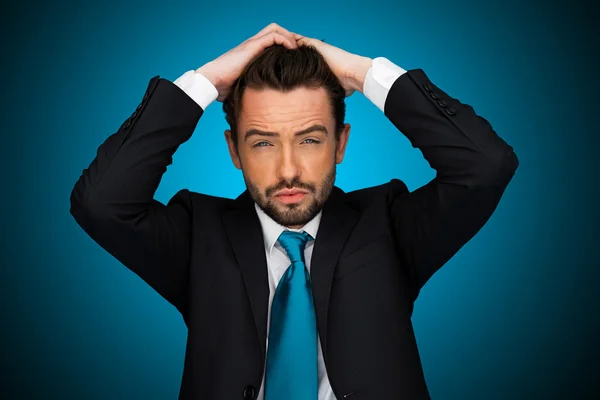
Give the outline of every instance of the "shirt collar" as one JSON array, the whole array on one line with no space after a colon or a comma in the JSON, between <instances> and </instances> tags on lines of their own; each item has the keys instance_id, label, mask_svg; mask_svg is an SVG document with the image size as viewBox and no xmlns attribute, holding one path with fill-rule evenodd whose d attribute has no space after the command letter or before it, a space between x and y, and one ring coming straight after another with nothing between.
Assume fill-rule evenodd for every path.
<instances>
[{"instance_id":1,"label":"shirt collar","mask_svg":"<svg viewBox=\"0 0 600 400\"><path fill-rule=\"evenodd\" d=\"M265 250L270 255L273 248L279 237L284 230L288 230L298 232L307 232L314 239L316 239L319 226L322 214L322 210L311 220L300 229L293 229L285 227L277 223L260 208L255 201L254 205L261 224L263 234Z\"/></svg>"}]
</instances>

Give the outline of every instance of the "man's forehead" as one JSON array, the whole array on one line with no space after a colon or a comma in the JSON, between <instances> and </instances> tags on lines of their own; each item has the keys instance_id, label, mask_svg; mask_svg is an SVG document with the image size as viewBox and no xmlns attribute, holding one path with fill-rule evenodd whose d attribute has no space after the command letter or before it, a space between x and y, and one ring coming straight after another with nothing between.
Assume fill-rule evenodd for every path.
<instances>
[{"instance_id":1,"label":"man's forehead","mask_svg":"<svg viewBox=\"0 0 600 400\"><path fill-rule=\"evenodd\" d=\"M259 108L252 106L273 107L306 109L327 103L329 99L326 91L323 87L315 88L300 87L290 91L286 92L273 89L261 89L247 88L244 92L242 99L243 108Z\"/></svg>"},{"instance_id":2,"label":"man's forehead","mask_svg":"<svg viewBox=\"0 0 600 400\"><path fill-rule=\"evenodd\" d=\"M247 125L266 123L285 124L293 122L300 124L311 122L315 123L328 124L332 117L328 96L324 88L311 89L305 88L299 88L289 92L285 92L269 89L258 90L249 88L243 97L240 117L240 121Z\"/></svg>"}]
</instances>

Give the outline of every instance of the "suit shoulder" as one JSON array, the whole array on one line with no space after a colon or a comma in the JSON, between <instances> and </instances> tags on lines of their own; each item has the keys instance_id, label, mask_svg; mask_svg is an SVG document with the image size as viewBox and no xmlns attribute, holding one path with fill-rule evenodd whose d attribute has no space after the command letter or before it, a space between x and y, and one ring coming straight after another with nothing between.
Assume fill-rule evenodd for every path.
<instances>
[{"instance_id":1,"label":"suit shoulder","mask_svg":"<svg viewBox=\"0 0 600 400\"><path fill-rule=\"evenodd\" d=\"M196 212L197 210L212 211L229 208L233 205L234 199L217 196L191 191L188 189L181 189L169 200L169 204L177 203L182 204L187 208L194 208Z\"/></svg>"},{"instance_id":2,"label":"suit shoulder","mask_svg":"<svg viewBox=\"0 0 600 400\"><path fill-rule=\"evenodd\" d=\"M401 180L394 178L388 182L378 185L347 192L344 195L347 202L358 209L365 209L376 200L386 200L388 204L392 203L394 199L403 194L409 192L408 188L405 183Z\"/></svg>"}]
</instances>

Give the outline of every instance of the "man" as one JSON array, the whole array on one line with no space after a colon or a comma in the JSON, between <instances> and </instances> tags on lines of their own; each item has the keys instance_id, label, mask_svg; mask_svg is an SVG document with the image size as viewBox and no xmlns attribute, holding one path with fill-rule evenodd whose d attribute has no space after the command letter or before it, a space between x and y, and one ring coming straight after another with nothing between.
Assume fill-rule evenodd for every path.
<instances>
[{"instance_id":1,"label":"man","mask_svg":"<svg viewBox=\"0 0 600 400\"><path fill-rule=\"evenodd\" d=\"M180 311L189 330L179 399L429 399L411 322L413 304L425 282L479 231L492 214L519 164L515 153L471 107L446 94L419 69L406 71L386 59L362 57L271 24L229 52L172 82L155 77L150 82L140 105L118 130L101 145L94 160L75 185L71 197L71 215L94 240L144 280ZM344 98L356 91L364 93L424 156L438 174L432 181L411 193L398 178L382 185L347 193L334 186L336 164L342 162L351 127L344 123ZM189 139L206 107L215 99L222 102L230 128L224 134L234 166L242 170L247 190L234 200L180 190L165 206L152 198L177 147Z\"/></svg>"}]
</instances>

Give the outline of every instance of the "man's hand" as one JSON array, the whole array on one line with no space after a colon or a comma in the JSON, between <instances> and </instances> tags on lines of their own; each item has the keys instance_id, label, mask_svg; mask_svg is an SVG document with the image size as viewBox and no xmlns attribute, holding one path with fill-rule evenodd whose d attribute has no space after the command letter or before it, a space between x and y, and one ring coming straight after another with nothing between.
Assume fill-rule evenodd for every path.
<instances>
[{"instance_id":1,"label":"man's hand","mask_svg":"<svg viewBox=\"0 0 600 400\"><path fill-rule=\"evenodd\" d=\"M246 66L254 57L268 47L275 44L279 44L291 49L298 47L293 33L274 23L271 23L255 35L216 59L204 65L196 70L208 79L216 88L218 92L217 100L221 102L225 100L235 80L239 77Z\"/></svg>"},{"instance_id":2,"label":"man's hand","mask_svg":"<svg viewBox=\"0 0 600 400\"><path fill-rule=\"evenodd\" d=\"M372 59L354 54L348 52L317 39L305 37L299 34L294 34L294 38L299 45L312 45L321 53L345 90L346 96L350 96L354 91L358 91L362 93L365 78L368 70L372 64Z\"/></svg>"}]
</instances>

